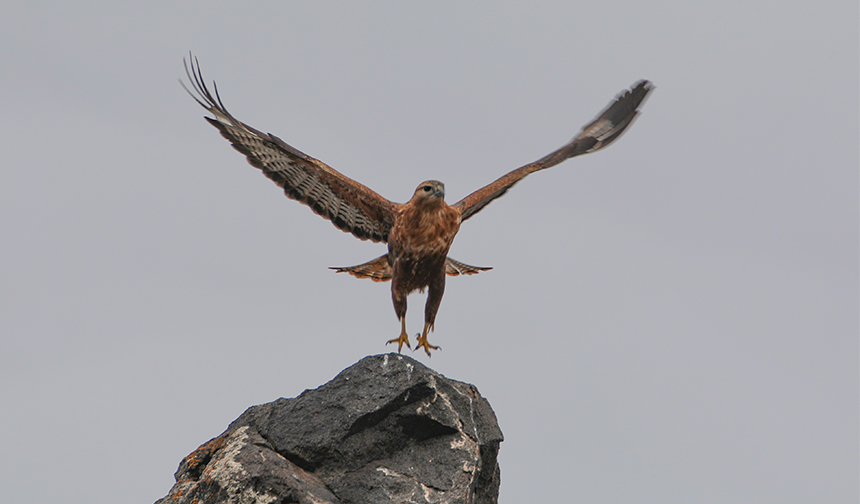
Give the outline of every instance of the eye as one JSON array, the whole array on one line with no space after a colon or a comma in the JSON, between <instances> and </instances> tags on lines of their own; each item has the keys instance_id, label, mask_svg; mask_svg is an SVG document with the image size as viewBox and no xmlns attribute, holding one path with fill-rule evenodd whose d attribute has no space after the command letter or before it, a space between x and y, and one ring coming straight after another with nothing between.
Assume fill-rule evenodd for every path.
<instances>
[{"instance_id":1,"label":"eye","mask_svg":"<svg viewBox=\"0 0 860 504\"><path fill-rule=\"evenodd\" d=\"M432 190L432 186L428 185L426 185L422 187L422 188L424 192L430 192Z\"/></svg>"}]
</instances>

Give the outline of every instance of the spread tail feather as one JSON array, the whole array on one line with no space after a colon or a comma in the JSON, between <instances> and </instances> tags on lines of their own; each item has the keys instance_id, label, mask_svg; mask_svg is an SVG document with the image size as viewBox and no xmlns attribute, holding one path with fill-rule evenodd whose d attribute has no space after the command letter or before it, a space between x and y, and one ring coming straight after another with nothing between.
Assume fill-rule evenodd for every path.
<instances>
[{"instance_id":1,"label":"spread tail feather","mask_svg":"<svg viewBox=\"0 0 860 504\"><path fill-rule=\"evenodd\" d=\"M446 261L446 274L450 276L467 275L472 275L484 271L491 270L493 267L480 267L468 265L455 260L447 256Z\"/></svg>"},{"instance_id":2,"label":"spread tail feather","mask_svg":"<svg viewBox=\"0 0 860 504\"><path fill-rule=\"evenodd\" d=\"M393 271L388 262L387 254L370 261L359 265L348 267L330 267L338 273L345 272L358 278L368 278L376 282L386 282L392 279ZM483 267L471 266L460 262L448 257L446 260L446 274L450 276L467 275L472 275L484 271L492 269L491 267Z\"/></svg>"},{"instance_id":3,"label":"spread tail feather","mask_svg":"<svg viewBox=\"0 0 860 504\"><path fill-rule=\"evenodd\" d=\"M345 272L358 278L369 278L376 282L384 282L392 280L393 270L388 263L387 254L363 264L349 267L330 267L338 273Z\"/></svg>"}]
</instances>

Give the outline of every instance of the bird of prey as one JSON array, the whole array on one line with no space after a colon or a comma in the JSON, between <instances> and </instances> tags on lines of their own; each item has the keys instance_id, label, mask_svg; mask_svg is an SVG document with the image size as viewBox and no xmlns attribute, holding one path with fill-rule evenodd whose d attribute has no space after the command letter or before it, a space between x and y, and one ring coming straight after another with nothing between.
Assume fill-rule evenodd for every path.
<instances>
[{"instance_id":1,"label":"bird of prey","mask_svg":"<svg viewBox=\"0 0 860 504\"><path fill-rule=\"evenodd\" d=\"M225 108L215 86L212 94L205 83L195 57L184 67L194 92L183 86L196 101L215 117L205 117L250 163L284 190L287 196L304 204L342 230L362 240L387 243L389 253L363 264L331 269L380 282L391 281L391 291L395 312L401 324L401 335L387 342L411 348L406 328L407 297L411 292L428 290L423 331L417 337L416 349L423 348L427 354L438 347L428 343L428 333L432 330L445 288L446 276L471 275L490 268L470 266L446 256L462 222L470 218L529 174L554 166L569 158L601 149L616 140L632 122L653 86L648 80L642 80L620 94L570 142L541 159L516 169L451 205L445 202L445 185L440 181L430 180L420 183L407 203L392 202L365 186L349 178L320 161L305 154L273 135L261 132L234 118Z\"/></svg>"}]
</instances>

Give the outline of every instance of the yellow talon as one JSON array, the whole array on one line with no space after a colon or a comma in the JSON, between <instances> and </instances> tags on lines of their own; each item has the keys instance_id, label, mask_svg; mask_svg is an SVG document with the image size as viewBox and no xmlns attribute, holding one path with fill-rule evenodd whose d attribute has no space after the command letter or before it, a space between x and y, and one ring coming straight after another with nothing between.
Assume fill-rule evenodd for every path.
<instances>
[{"instance_id":1,"label":"yellow talon","mask_svg":"<svg viewBox=\"0 0 860 504\"><path fill-rule=\"evenodd\" d=\"M404 343L410 350L411 348L410 344L408 340L408 335L406 331L406 325L405 318L401 319L402 326L401 333L399 337L386 342L386 345L392 343L398 343L398 353L400 353Z\"/></svg>"},{"instance_id":2,"label":"yellow talon","mask_svg":"<svg viewBox=\"0 0 860 504\"><path fill-rule=\"evenodd\" d=\"M432 357L430 350L441 350L441 347L432 345L427 341L427 337L428 333L432 328L431 324L425 323L423 334L417 336L417 345L415 351L423 347L428 356Z\"/></svg>"}]
</instances>

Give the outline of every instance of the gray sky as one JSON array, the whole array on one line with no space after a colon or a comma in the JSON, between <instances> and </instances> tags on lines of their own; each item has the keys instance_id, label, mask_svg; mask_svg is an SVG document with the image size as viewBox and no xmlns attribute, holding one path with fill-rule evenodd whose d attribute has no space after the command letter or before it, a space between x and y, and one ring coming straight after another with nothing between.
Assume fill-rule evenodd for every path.
<instances>
[{"instance_id":1,"label":"gray sky","mask_svg":"<svg viewBox=\"0 0 860 504\"><path fill-rule=\"evenodd\" d=\"M406 201L419 181L432 178L445 181L450 202L565 143L619 92L644 77L658 86L635 125L612 147L531 176L462 227L450 256L495 270L474 277L450 279L431 340L445 350L421 361L452 378L474 383L493 405L503 432L501 502L668 503L846 503L858 498L858 2L719 1L487 3L436 2L429 6L365 3L229 2L65 3L15 2L0 19L0 371L2 379L0 484L4 503L153 501L167 493L180 458L221 431L247 407L315 388L366 355L391 351L382 344L399 333L387 286L332 273L326 267L358 264L384 253L385 247L355 240L280 193L202 119L204 112L179 87L183 57L192 49L232 113L397 201ZM414 295L408 319L410 334L422 328L423 296Z\"/></svg>"}]
</instances>

